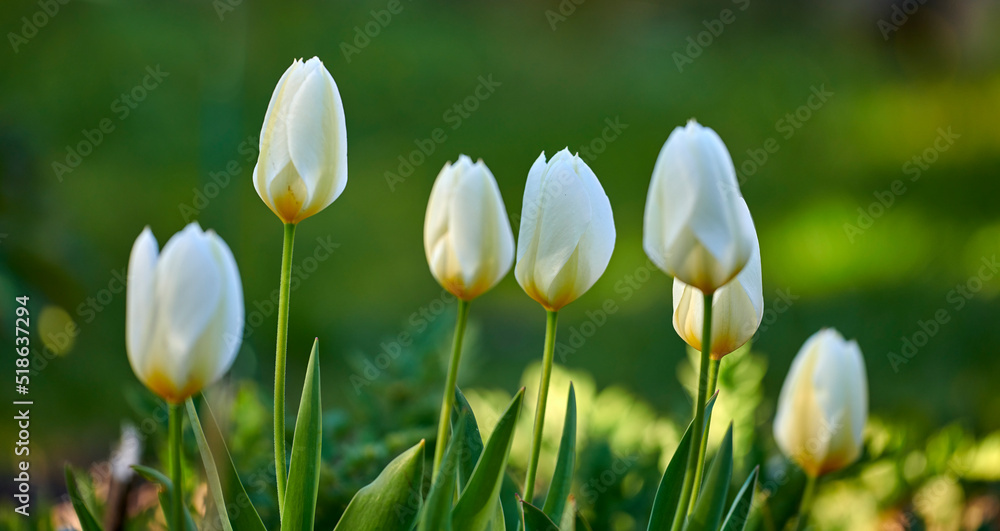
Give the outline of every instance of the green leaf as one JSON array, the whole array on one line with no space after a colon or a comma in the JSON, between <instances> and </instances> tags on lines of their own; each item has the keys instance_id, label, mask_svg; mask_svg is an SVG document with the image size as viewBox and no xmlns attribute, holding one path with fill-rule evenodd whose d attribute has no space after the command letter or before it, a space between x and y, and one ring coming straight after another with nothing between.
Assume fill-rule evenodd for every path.
<instances>
[{"instance_id":1,"label":"green leaf","mask_svg":"<svg viewBox=\"0 0 1000 531\"><path fill-rule=\"evenodd\" d=\"M281 530L286 531L313 531L315 511L319 485L319 474L321 465L322 415L320 395L320 373L318 355L318 339L315 339L311 352L294 431L287 486L281 517Z\"/></svg>"},{"instance_id":2,"label":"green leaf","mask_svg":"<svg viewBox=\"0 0 1000 531\"><path fill-rule=\"evenodd\" d=\"M75 476L70 466L66 464L65 471L65 476L68 493L70 497L72 505L80 521L82 527L82 531L102 531L101 527L98 523L85 503L80 492Z\"/></svg>"},{"instance_id":3,"label":"green leaf","mask_svg":"<svg viewBox=\"0 0 1000 531\"><path fill-rule=\"evenodd\" d=\"M570 383L565 420L556 465L543 507L543 511L553 520L561 520L567 497L571 490L575 464L576 444L576 404L574 386Z\"/></svg>"},{"instance_id":4,"label":"green leaf","mask_svg":"<svg viewBox=\"0 0 1000 531\"><path fill-rule=\"evenodd\" d=\"M732 445L733 433L731 422L725 436L706 476L704 486L688 519L686 529L690 531L714 531L719 529L726 503L733 467L733 449Z\"/></svg>"},{"instance_id":5,"label":"green leaf","mask_svg":"<svg viewBox=\"0 0 1000 531\"><path fill-rule=\"evenodd\" d=\"M559 527L541 510L524 500L520 500L521 504L521 508L522 524L525 531L560 531Z\"/></svg>"},{"instance_id":6,"label":"green leaf","mask_svg":"<svg viewBox=\"0 0 1000 531\"><path fill-rule=\"evenodd\" d=\"M219 427L207 401L202 401L206 413L204 425L192 400L188 398L186 405L189 418L194 433L205 470L208 486L218 512L219 519L226 531L266 531L266 528L252 503L240 479ZM224 458L221 463L223 468L221 477L217 465L217 460L213 454L206 435L206 430L213 441L218 441ZM225 500L227 492L236 505L232 507ZM222 477L226 480L224 485Z\"/></svg>"},{"instance_id":7,"label":"green leaf","mask_svg":"<svg viewBox=\"0 0 1000 531\"><path fill-rule=\"evenodd\" d=\"M743 531L753 507L753 503L756 487L756 482L759 472L759 466L754 468L750 475L738 493L730 509L722 527L722 531Z\"/></svg>"},{"instance_id":8,"label":"green leaf","mask_svg":"<svg viewBox=\"0 0 1000 531\"><path fill-rule=\"evenodd\" d=\"M683 485L692 430L693 420L685 432L661 479L654 501L648 526L648 531L666 531L670 529L676 512ZM717 392L707 402L705 410L705 418L710 418L717 395Z\"/></svg>"},{"instance_id":9,"label":"green leaf","mask_svg":"<svg viewBox=\"0 0 1000 531\"><path fill-rule=\"evenodd\" d=\"M156 483L164 487L159 496L160 505L168 524L168 529L175 530L181 528L172 521L172 502L175 491L172 481L165 475L154 469L140 465L133 465L132 467L137 473L148 481ZM186 504L182 504L185 521L184 531L198 531L191 516Z\"/></svg>"},{"instance_id":10,"label":"green leaf","mask_svg":"<svg viewBox=\"0 0 1000 531\"><path fill-rule=\"evenodd\" d=\"M440 473L432 485L420 514L418 531L448 531L452 530L451 513L457 476L455 472L457 466L465 428L467 424L462 418L457 424L457 428L450 439L441 463Z\"/></svg>"},{"instance_id":11,"label":"green leaf","mask_svg":"<svg viewBox=\"0 0 1000 531\"><path fill-rule=\"evenodd\" d=\"M577 507L576 501L574 496L571 493L567 498L561 520L559 524L560 531L576 531Z\"/></svg>"},{"instance_id":12,"label":"green leaf","mask_svg":"<svg viewBox=\"0 0 1000 531\"><path fill-rule=\"evenodd\" d=\"M496 514L496 506L499 502L498 496L505 473L506 466L525 389L521 388L512 400L507 409L501 417L486 444L467 486L461 495L452 513L452 526L462 531L481 531L487 529Z\"/></svg>"},{"instance_id":13,"label":"green leaf","mask_svg":"<svg viewBox=\"0 0 1000 531\"><path fill-rule=\"evenodd\" d=\"M463 439L462 458L458 463L458 492L462 492L470 479L475 465L479 459L484 447L479 428L472 409L464 395L456 386L456 399L452 416L452 431L456 433L458 422L465 422L465 435Z\"/></svg>"},{"instance_id":14,"label":"green leaf","mask_svg":"<svg viewBox=\"0 0 1000 531\"><path fill-rule=\"evenodd\" d=\"M375 480L358 491L352 499L336 527L334 531L408 531L412 529L420 509L425 447L425 441L420 442L390 462ZM416 503L411 503L415 494Z\"/></svg>"}]
</instances>

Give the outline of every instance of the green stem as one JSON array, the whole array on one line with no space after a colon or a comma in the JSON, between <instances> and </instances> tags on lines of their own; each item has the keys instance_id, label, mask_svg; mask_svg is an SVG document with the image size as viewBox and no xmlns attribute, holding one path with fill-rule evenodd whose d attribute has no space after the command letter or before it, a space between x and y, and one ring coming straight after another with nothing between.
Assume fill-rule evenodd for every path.
<instances>
[{"instance_id":1,"label":"green stem","mask_svg":"<svg viewBox=\"0 0 1000 531\"><path fill-rule=\"evenodd\" d=\"M796 527L796 531L801 531L806 529L813 500L815 494L817 478L807 474L807 480L800 504L798 513L798 519Z\"/></svg>"},{"instance_id":2,"label":"green stem","mask_svg":"<svg viewBox=\"0 0 1000 531\"><path fill-rule=\"evenodd\" d=\"M288 320L290 301L290 286L293 246L296 224L292 223L285 223L284 231L280 283L276 348L274 399L274 440L277 495L279 514L282 513L287 479L285 444L285 376Z\"/></svg>"},{"instance_id":3,"label":"green stem","mask_svg":"<svg viewBox=\"0 0 1000 531\"><path fill-rule=\"evenodd\" d=\"M710 431L711 421L711 417L705 418L705 427L700 449L691 498L692 505L697 498L702 482L705 466L708 438ZM720 363L720 359L711 358L709 363L707 396L711 397L715 392L717 385L718 375Z\"/></svg>"},{"instance_id":4,"label":"green stem","mask_svg":"<svg viewBox=\"0 0 1000 531\"><path fill-rule=\"evenodd\" d=\"M446 380L435 447L435 452L433 464L432 481L437 478L449 434L451 410L454 406L457 379L462 349L462 345L469 309L469 302L459 298L458 304L457 317L450 360Z\"/></svg>"},{"instance_id":5,"label":"green stem","mask_svg":"<svg viewBox=\"0 0 1000 531\"><path fill-rule=\"evenodd\" d=\"M184 530L182 467L181 463L182 455L182 434L183 412L181 404L169 404L169 422L168 420L171 478L174 488L172 500L172 520L177 531Z\"/></svg>"},{"instance_id":6,"label":"green stem","mask_svg":"<svg viewBox=\"0 0 1000 531\"><path fill-rule=\"evenodd\" d=\"M712 304L713 294L704 294L704 314L702 336L702 350L700 358L699 377L697 396L694 406L694 416L691 446L689 447L687 463L681 495L672 527L672 531L679 531L683 526L692 505L692 496L696 471L699 459L699 451L692 451L701 448L705 427L705 418L704 411L707 398L708 384L710 365L712 311Z\"/></svg>"},{"instance_id":7,"label":"green stem","mask_svg":"<svg viewBox=\"0 0 1000 531\"><path fill-rule=\"evenodd\" d=\"M524 500L530 503L533 498L533 494L542 437L547 399L554 354L557 320L558 315L557 311L547 311L545 343L543 354L543 367L539 386L535 417L531 450L529 457L525 487Z\"/></svg>"}]
</instances>

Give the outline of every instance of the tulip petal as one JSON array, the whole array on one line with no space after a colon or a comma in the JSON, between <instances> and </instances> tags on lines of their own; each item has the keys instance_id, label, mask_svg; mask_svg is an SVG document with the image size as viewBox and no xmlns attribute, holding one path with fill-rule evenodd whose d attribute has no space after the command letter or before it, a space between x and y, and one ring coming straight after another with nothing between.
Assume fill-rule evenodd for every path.
<instances>
[{"instance_id":1,"label":"tulip petal","mask_svg":"<svg viewBox=\"0 0 1000 531\"><path fill-rule=\"evenodd\" d=\"M549 291L556 277L575 252L592 219L592 209L588 195L574 171L571 160L554 157L543 179L542 188L542 206L535 246L534 275L543 284L537 287L545 292Z\"/></svg>"},{"instance_id":2,"label":"tulip petal","mask_svg":"<svg viewBox=\"0 0 1000 531\"><path fill-rule=\"evenodd\" d=\"M296 91L301 78L302 64L301 60L295 60L279 80L272 94L264 119L260 136L260 154L254 172L255 187L261 199L273 209L270 188L273 178L291 163L291 157L287 143L288 131L287 117L289 107L286 102Z\"/></svg>"},{"instance_id":3,"label":"tulip petal","mask_svg":"<svg viewBox=\"0 0 1000 531\"><path fill-rule=\"evenodd\" d=\"M295 126L287 129L287 142L291 160L304 183L307 192L304 203L310 206L310 200L317 195L317 188L321 186L322 178L327 172L327 151L331 145L336 145L337 141L331 128L329 116L336 111L331 108L332 98L322 64L316 57L307 61L303 68L303 79L288 103L286 121Z\"/></svg>"},{"instance_id":4,"label":"tulip petal","mask_svg":"<svg viewBox=\"0 0 1000 531\"><path fill-rule=\"evenodd\" d=\"M158 308L157 320L163 327L166 352L171 360L160 360L168 371L174 383L185 381L193 360L194 347L211 321L217 309L222 291L222 280L208 239L195 222L171 238L164 247L157 269L155 292Z\"/></svg>"},{"instance_id":5,"label":"tulip petal","mask_svg":"<svg viewBox=\"0 0 1000 531\"><path fill-rule=\"evenodd\" d=\"M236 261L228 245L215 232L209 231L207 235L217 267L224 281L223 289L212 325L215 330L205 334L199 342L199 352L206 353L204 357L214 361L206 373L205 385L215 381L228 371L238 353L242 340L245 314L242 284ZM208 353L215 353L214 357Z\"/></svg>"},{"instance_id":6,"label":"tulip petal","mask_svg":"<svg viewBox=\"0 0 1000 531\"><path fill-rule=\"evenodd\" d=\"M148 225L136 240L131 250L127 275L126 316L126 342L128 357L134 371L139 372L142 367L153 330L156 306L154 296L154 287L156 267L159 252L157 242Z\"/></svg>"},{"instance_id":7,"label":"tulip petal","mask_svg":"<svg viewBox=\"0 0 1000 531\"><path fill-rule=\"evenodd\" d=\"M574 165L589 199L592 215L589 225L581 238L579 254L587 259L581 260L575 288L576 293L581 294L589 290L605 271L612 255L616 239L616 234L611 206L607 195L593 171L579 157L574 156Z\"/></svg>"}]
</instances>

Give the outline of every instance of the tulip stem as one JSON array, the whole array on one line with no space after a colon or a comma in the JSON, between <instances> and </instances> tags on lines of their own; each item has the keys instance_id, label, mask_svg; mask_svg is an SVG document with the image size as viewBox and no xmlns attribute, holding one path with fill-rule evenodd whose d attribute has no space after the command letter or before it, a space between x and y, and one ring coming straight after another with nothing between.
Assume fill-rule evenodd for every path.
<instances>
[{"instance_id":1,"label":"tulip stem","mask_svg":"<svg viewBox=\"0 0 1000 531\"><path fill-rule=\"evenodd\" d=\"M469 302L459 298L457 316L452 348L442 403L435 450L432 473L432 481L438 477L439 469L449 434L451 410L454 406L458 373L462 349L463 340L469 309Z\"/></svg>"},{"instance_id":2,"label":"tulip stem","mask_svg":"<svg viewBox=\"0 0 1000 531\"><path fill-rule=\"evenodd\" d=\"M704 434L699 451L698 460L691 498L691 503L693 504L698 495L702 481L705 466L708 438L710 431L711 421L711 417L707 417L704 422L705 423ZM709 363L707 396L714 394L716 389L720 363L720 359L711 358Z\"/></svg>"},{"instance_id":3,"label":"tulip stem","mask_svg":"<svg viewBox=\"0 0 1000 531\"><path fill-rule=\"evenodd\" d=\"M169 438L171 479L174 489L171 509L174 528L179 531L185 528L184 520L183 503L182 464L182 433L183 413L182 404L170 404L169 405L169 418L168 422Z\"/></svg>"},{"instance_id":4,"label":"tulip stem","mask_svg":"<svg viewBox=\"0 0 1000 531\"><path fill-rule=\"evenodd\" d=\"M288 320L290 301L290 283L293 247L296 224L292 223L285 223L284 229L279 298L276 348L274 398L274 439L277 497L279 513L282 514L287 478L286 458L285 449L285 376Z\"/></svg>"},{"instance_id":5,"label":"tulip stem","mask_svg":"<svg viewBox=\"0 0 1000 531\"><path fill-rule=\"evenodd\" d=\"M817 477L807 474L807 478L802 498L800 502L798 518L796 530L801 531L806 529L813 500L815 493L817 481Z\"/></svg>"},{"instance_id":6,"label":"tulip stem","mask_svg":"<svg viewBox=\"0 0 1000 531\"><path fill-rule=\"evenodd\" d=\"M672 531L679 531L687 519L692 503L696 470L698 466L699 456L705 429L705 407L707 400L707 396L710 367L712 311L713 293L704 294L704 314L702 336L702 350L700 358L699 377L697 396L694 406L694 418L691 443L688 450L687 463L681 495L672 527Z\"/></svg>"},{"instance_id":7,"label":"tulip stem","mask_svg":"<svg viewBox=\"0 0 1000 531\"><path fill-rule=\"evenodd\" d=\"M549 310L547 314L542 373L540 380L535 415L532 444L529 459L525 484L524 500L530 503L533 498L535 480L542 438L547 400L554 355L554 350L558 312Z\"/></svg>"}]
</instances>

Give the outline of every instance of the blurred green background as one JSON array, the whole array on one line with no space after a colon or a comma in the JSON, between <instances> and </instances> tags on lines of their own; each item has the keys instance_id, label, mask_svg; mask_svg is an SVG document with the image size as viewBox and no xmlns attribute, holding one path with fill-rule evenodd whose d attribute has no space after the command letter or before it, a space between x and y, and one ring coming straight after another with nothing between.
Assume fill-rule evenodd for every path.
<instances>
[{"instance_id":1,"label":"blurred green background","mask_svg":"<svg viewBox=\"0 0 1000 531\"><path fill-rule=\"evenodd\" d=\"M975 280L1000 249L1000 119L1000 5L989 1L906 3L886 1L811 2L614 2L557 0L480 3L400 1L262 3L245 0L146 2L68 0L66 4L8 0L0 16L6 47L0 53L0 285L3 345L12 345L14 296L30 294L36 347L60 352L32 379L34 460L59 493L59 469L66 459L82 465L105 456L123 418L135 415L124 397L137 386L124 352L124 294L120 287L132 241L149 224L161 243L191 219L217 231L230 244L241 269L251 331L233 370L233 378L257 380L265 397L271 386L276 319L269 299L278 282L282 228L250 185L260 127L274 83L294 58L320 56L340 87L347 118L350 181L340 200L299 227L295 251L301 282L292 295L289 396L297 396L311 339L322 341L324 401L331 407L353 408L377 387L351 383L401 331L419 337L432 321L450 330L454 312L427 269L422 246L423 213L433 179L443 164L463 153L484 159L497 178L515 229L527 170L540 151L580 150L603 184L614 208L618 238L609 269L591 291L561 312L559 339L569 346L574 330L596 330L560 364L592 376L597 390L615 385L643 399L659 414L686 420L691 401L676 377L686 349L670 325L670 280L649 265L641 247L643 205L654 160L671 130L693 117L716 130L729 146L760 236L767 315L753 347L770 368L763 376L762 418L768 418L790 360L805 339L822 326L833 326L860 344L866 358L873 413L929 431L954 422L980 437L1000 428L1000 328L996 324L1000 278ZM463 369L460 385L514 391L527 364L540 358L545 315L510 276L471 306L480 348ZM922 343L921 326L934 331L912 357L898 358L906 338ZM329 258L307 261L323 244L336 246ZM483 78L496 83L485 98L474 96ZM0 421L0 440L13 440L13 424ZM594 315L610 300L617 311L604 320ZM400 156L415 162L411 175L400 175ZM949 319L935 328L926 323L941 309ZM13 384L4 376L0 397L13 398ZM437 127L447 135L441 144L428 140ZM434 147L426 156L411 155L422 144ZM80 328L70 344L67 319Z\"/></svg>"}]
</instances>

